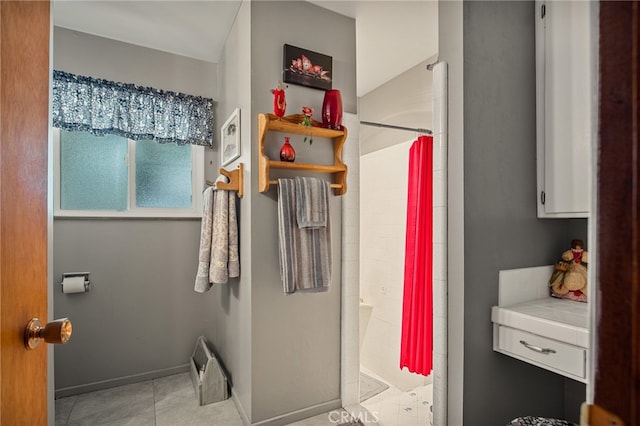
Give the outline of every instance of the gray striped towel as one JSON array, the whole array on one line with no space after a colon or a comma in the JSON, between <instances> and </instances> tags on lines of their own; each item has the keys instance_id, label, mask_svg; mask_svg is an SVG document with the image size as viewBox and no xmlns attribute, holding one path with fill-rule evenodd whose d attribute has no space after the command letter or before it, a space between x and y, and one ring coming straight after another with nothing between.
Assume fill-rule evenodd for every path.
<instances>
[{"instance_id":1,"label":"gray striped towel","mask_svg":"<svg viewBox=\"0 0 640 426\"><path fill-rule=\"evenodd\" d=\"M327 196L326 215L326 226L317 228L300 228L297 223L297 202L298 196L294 179L278 179L278 205L280 270L285 294L290 294L300 291L311 292L328 291L331 275L331 251L329 209Z\"/></svg>"},{"instance_id":2,"label":"gray striped towel","mask_svg":"<svg viewBox=\"0 0 640 426\"><path fill-rule=\"evenodd\" d=\"M295 181L296 193L298 197L296 209L298 228L316 228L327 226L328 206L328 186L326 181L311 177L304 177L296 176Z\"/></svg>"}]
</instances>

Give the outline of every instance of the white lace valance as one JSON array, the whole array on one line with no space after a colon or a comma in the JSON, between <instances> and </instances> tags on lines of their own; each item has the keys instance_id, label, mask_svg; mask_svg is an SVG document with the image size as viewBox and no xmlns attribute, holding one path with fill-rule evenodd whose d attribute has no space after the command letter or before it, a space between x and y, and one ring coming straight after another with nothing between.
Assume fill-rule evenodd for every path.
<instances>
[{"instance_id":1,"label":"white lace valance","mask_svg":"<svg viewBox=\"0 0 640 426\"><path fill-rule=\"evenodd\" d=\"M52 108L53 126L72 131L86 131L98 136L106 134L114 134L134 140L155 140L162 143L173 142L180 145L189 144L211 146L213 142L215 102L210 99L151 88L75 75L60 71L54 71Z\"/></svg>"}]
</instances>

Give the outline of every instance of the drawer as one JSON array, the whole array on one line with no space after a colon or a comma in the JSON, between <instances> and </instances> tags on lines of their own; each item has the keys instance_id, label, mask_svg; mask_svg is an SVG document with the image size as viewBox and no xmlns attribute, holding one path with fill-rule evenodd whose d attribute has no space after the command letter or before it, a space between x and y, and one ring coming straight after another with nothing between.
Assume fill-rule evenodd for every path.
<instances>
[{"instance_id":1,"label":"drawer","mask_svg":"<svg viewBox=\"0 0 640 426\"><path fill-rule=\"evenodd\" d=\"M556 372L582 379L586 379L586 349L543 337L524 331L503 326L497 326L498 338L496 344L498 351Z\"/></svg>"}]
</instances>

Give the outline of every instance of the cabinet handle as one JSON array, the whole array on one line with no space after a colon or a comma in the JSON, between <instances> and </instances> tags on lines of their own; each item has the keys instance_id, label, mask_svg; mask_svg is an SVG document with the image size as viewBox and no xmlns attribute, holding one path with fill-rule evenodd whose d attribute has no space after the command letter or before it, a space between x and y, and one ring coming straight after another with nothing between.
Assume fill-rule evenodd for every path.
<instances>
[{"instance_id":1,"label":"cabinet handle","mask_svg":"<svg viewBox=\"0 0 640 426\"><path fill-rule=\"evenodd\" d=\"M556 351L552 349L548 348L542 348L538 346L532 345L523 340L520 340L520 343L527 348L533 351L543 354L549 354L556 353Z\"/></svg>"},{"instance_id":2,"label":"cabinet handle","mask_svg":"<svg viewBox=\"0 0 640 426\"><path fill-rule=\"evenodd\" d=\"M541 204L543 204L544 206L546 198L545 193L544 191L541 191L540 196Z\"/></svg>"}]
</instances>

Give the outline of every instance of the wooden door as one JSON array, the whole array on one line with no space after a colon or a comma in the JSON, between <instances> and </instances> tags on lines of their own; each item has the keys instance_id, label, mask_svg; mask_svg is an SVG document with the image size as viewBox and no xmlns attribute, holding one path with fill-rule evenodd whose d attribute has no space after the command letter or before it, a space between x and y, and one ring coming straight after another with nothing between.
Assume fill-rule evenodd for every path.
<instances>
[{"instance_id":1,"label":"wooden door","mask_svg":"<svg viewBox=\"0 0 640 426\"><path fill-rule=\"evenodd\" d=\"M627 2L600 2L600 77L598 166L597 271L597 327L596 331L597 355L594 383L594 402L589 415L589 424L594 426L609 425L640 425L640 1Z\"/></svg>"},{"instance_id":2,"label":"wooden door","mask_svg":"<svg viewBox=\"0 0 640 426\"><path fill-rule=\"evenodd\" d=\"M23 341L24 327L32 317L39 317L44 323L48 319L47 306L47 253L48 219L47 191L48 171L49 43L50 31L50 7L48 1L1 1L0 2L0 332L0 425L47 425L47 347L43 344L31 351L26 350Z\"/></svg>"}]
</instances>

